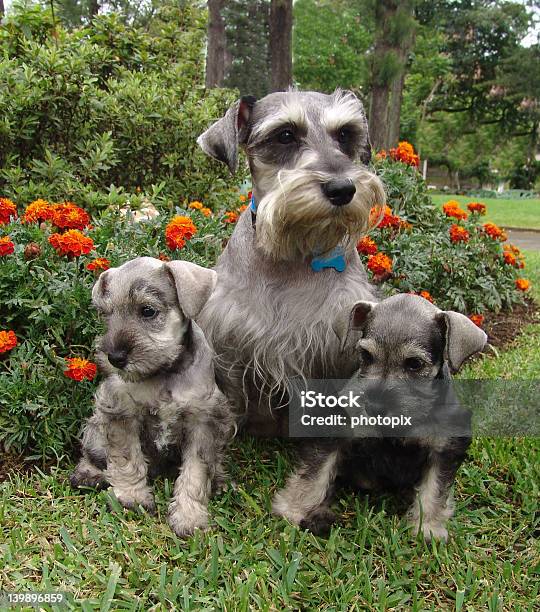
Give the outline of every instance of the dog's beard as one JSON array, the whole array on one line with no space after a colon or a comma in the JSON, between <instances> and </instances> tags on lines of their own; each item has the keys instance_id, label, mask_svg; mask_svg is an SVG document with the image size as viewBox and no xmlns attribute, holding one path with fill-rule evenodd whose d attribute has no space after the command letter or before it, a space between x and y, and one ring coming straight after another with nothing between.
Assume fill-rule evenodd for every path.
<instances>
[{"instance_id":1,"label":"dog's beard","mask_svg":"<svg viewBox=\"0 0 540 612\"><path fill-rule=\"evenodd\" d=\"M346 174L356 187L356 192L351 202L343 206L333 206L322 192L322 185L334 177L325 173L307 169L298 168L290 170L282 170L270 180L263 181L268 186L263 197L257 204L257 244L267 254L276 259L290 261L327 253L337 246L342 245L346 248L354 247L379 216L370 212L374 209L382 208L385 198L383 185L377 176L363 168L356 168Z\"/></svg>"}]
</instances>

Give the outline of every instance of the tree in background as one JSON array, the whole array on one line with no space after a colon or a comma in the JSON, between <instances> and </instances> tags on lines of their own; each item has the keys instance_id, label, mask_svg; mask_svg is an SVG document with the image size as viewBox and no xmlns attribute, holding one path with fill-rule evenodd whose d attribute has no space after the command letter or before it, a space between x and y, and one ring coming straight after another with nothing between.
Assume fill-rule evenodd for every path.
<instances>
[{"instance_id":1,"label":"tree in background","mask_svg":"<svg viewBox=\"0 0 540 612\"><path fill-rule=\"evenodd\" d=\"M269 41L271 78L271 91L282 91L287 89L292 83L292 33L293 19L292 0L271 0L270 19L270 25L269 29L270 37Z\"/></svg>"},{"instance_id":2,"label":"tree in background","mask_svg":"<svg viewBox=\"0 0 540 612\"><path fill-rule=\"evenodd\" d=\"M369 78L369 70L367 54L373 40L373 22L371 12L364 10L358 0L297 0L294 5L294 16L295 20L293 36L294 79L300 88L330 93L339 87L353 90L359 94L363 93Z\"/></svg>"},{"instance_id":3,"label":"tree in background","mask_svg":"<svg viewBox=\"0 0 540 612\"><path fill-rule=\"evenodd\" d=\"M224 5L224 0L208 0L208 16L206 70L205 83L207 88L223 86L226 72L226 46L225 23L222 13Z\"/></svg>"}]
</instances>

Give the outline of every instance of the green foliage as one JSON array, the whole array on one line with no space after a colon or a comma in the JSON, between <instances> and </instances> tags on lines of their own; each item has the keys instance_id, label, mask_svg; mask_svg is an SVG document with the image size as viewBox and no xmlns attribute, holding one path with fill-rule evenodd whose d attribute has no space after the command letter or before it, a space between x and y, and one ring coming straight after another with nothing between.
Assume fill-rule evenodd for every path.
<instances>
[{"instance_id":1,"label":"green foliage","mask_svg":"<svg viewBox=\"0 0 540 612\"><path fill-rule=\"evenodd\" d=\"M377 169L387 189L388 204L394 215L411 224L411 228L397 227L379 228L373 231L372 237L381 251L393 259L393 274L383 282L383 289L386 293L427 291L434 299L438 307L471 314L504 309L522 301L523 294L515 288L515 279L522 276L521 270L504 263L502 242L489 237L481 228L484 219L476 213L469 213L468 219L459 221L454 218L446 217L441 208L432 204L426 188L416 169L399 162L380 160ZM457 224L469 231L470 238L465 242L453 243L450 238L450 226Z\"/></svg>"},{"instance_id":2,"label":"green foliage","mask_svg":"<svg viewBox=\"0 0 540 612\"><path fill-rule=\"evenodd\" d=\"M369 70L366 54L372 42L373 38L369 23L370 16L358 3L347 0L334 1L324 0L298 0L294 5L295 28L293 34L294 79L302 89L331 92L338 87L359 90L367 84Z\"/></svg>"},{"instance_id":3,"label":"green foliage","mask_svg":"<svg viewBox=\"0 0 540 612\"><path fill-rule=\"evenodd\" d=\"M0 97L0 188L4 194L26 203L46 193L51 198L72 199L94 211L108 204L107 197L113 190L127 201L129 193L141 188L144 194L159 190L168 203L175 203L184 198L201 199L207 196L208 185L212 183L215 202L206 198L208 205L215 206L226 185L226 169L208 159L199 149L195 139L215 118L220 117L237 95L224 89L205 92L201 67L205 32L205 13L190 2L176 6L162 5L147 31L125 26L115 14L95 18L89 26L70 32L57 28L54 37L49 12L35 7L23 12L14 12L0 29L0 88L10 93Z\"/></svg>"}]
</instances>

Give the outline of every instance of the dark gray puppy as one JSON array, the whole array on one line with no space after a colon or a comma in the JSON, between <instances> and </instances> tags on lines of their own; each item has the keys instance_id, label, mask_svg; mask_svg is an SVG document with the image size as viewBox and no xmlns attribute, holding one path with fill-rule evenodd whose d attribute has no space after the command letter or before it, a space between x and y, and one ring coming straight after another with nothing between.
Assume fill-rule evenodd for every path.
<instances>
[{"instance_id":1,"label":"dark gray puppy","mask_svg":"<svg viewBox=\"0 0 540 612\"><path fill-rule=\"evenodd\" d=\"M169 509L169 525L178 536L185 536L208 526L207 504L210 496L224 485L225 475L222 463L226 445L234 430L234 421L226 399L216 386L212 352L200 328L192 320L199 313L215 286L217 273L187 262L175 261L166 264L154 258L142 257L102 273L93 290L93 302L106 323L106 332L98 341L98 363L106 377L96 392L94 414L86 423L82 440L82 457L70 480L75 487L110 485L118 501L126 508L141 506L151 512L155 510L155 501L146 478L173 470L177 476Z\"/></svg>"},{"instance_id":2,"label":"dark gray puppy","mask_svg":"<svg viewBox=\"0 0 540 612\"><path fill-rule=\"evenodd\" d=\"M337 478L363 489L393 490L403 492L416 492L407 516L416 533L421 530L425 538L447 539L446 521L452 516L454 508L451 489L457 471L464 459L470 442L467 426L463 427L463 411L455 410L455 402L441 397L440 392L448 393L451 389L450 373L457 371L466 359L484 348L487 338L486 334L461 313L442 311L420 296L404 294L388 298L379 303L362 301L336 318L334 328L345 352L356 354L358 369L349 384L353 387L359 378L368 409L367 415L400 413L414 416L418 425L399 434L385 435L382 429L369 429L356 439L320 439L315 443L310 440L304 451L302 468L289 479L285 488L275 499L273 511L318 534L326 533L336 518L330 508ZM437 379L449 383L444 385L429 383ZM433 387L435 395L425 395L428 387ZM453 422L458 422L457 433L452 435ZM426 397L420 405L418 397L422 392ZM434 416L441 404L443 415Z\"/></svg>"}]
</instances>

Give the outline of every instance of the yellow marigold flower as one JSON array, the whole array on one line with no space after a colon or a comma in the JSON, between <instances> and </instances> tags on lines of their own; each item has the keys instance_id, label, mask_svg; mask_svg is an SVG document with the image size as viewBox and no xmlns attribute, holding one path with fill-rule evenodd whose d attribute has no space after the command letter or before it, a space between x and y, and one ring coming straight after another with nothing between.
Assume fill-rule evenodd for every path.
<instances>
[{"instance_id":1,"label":"yellow marigold flower","mask_svg":"<svg viewBox=\"0 0 540 612\"><path fill-rule=\"evenodd\" d=\"M30 223L51 220L54 213L54 208L48 201L41 199L37 199L28 205L23 215L22 219L23 223Z\"/></svg>"},{"instance_id":2,"label":"yellow marigold flower","mask_svg":"<svg viewBox=\"0 0 540 612\"><path fill-rule=\"evenodd\" d=\"M190 203L188 207L191 209L200 210L203 208L203 204L199 201L194 201Z\"/></svg>"}]
</instances>

